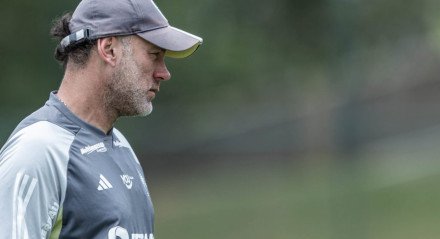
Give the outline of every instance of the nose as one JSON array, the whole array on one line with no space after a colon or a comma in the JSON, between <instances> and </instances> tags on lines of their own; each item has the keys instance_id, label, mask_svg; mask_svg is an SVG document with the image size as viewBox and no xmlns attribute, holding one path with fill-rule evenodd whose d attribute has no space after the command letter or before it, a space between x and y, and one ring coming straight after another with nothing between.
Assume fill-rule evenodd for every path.
<instances>
[{"instance_id":1,"label":"nose","mask_svg":"<svg viewBox=\"0 0 440 239\"><path fill-rule=\"evenodd\" d=\"M168 81L171 77L171 75L166 66L165 62L163 60L157 67L155 72L154 73L153 77L158 80Z\"/></svg>"}]
</instances>

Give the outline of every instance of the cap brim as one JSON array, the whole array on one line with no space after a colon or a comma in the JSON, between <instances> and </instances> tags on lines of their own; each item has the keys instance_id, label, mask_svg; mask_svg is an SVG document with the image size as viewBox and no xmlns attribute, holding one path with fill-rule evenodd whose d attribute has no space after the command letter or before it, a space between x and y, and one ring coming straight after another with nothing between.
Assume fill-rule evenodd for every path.
<instances>
[{"instance_id":1,"label":"cap brim","mask_svg":"<svg viewBox=\"0 0 440 239\"><path fill-rule=\"evenodd\" d=\"M171 26L161 28L157 29L139 33L137 35L154 44L166 50L165 55L169 57L176 58L183 58L188 56L192 54L203 43L203 39L199 37L184 31Z\"/></svg>"}]
</instances>

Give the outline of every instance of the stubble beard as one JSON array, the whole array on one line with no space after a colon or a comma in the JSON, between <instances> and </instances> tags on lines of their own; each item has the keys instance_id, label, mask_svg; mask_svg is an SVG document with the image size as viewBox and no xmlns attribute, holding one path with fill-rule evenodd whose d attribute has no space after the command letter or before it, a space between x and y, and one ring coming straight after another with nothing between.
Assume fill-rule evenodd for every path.
<instances>
[{"instance_id":1,"label":"stubble beard","mask_svg":"<svg viewBox=\"0 0 440 239\"><path fill-rule=\"evenodd\" d=\"M132 56L132 50L130 46L125 46L123 55L120 66L119 66L112 75L107 86L105 100L107 103L107 108L112 109L116 112L117 116L147 116L152 112L153 108L152 102L147 99L145 90L140 87L141 73L140 68Z\"/></svg>"}]
</instances>

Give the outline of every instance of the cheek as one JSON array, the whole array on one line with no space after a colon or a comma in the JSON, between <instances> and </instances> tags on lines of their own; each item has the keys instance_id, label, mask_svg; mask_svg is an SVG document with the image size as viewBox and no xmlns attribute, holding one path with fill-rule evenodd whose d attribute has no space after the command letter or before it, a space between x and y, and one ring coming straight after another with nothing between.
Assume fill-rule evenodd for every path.
<instances>
[{"instance_id":1,"label":"cheek","mask_svg":"<svg viewBox=\"0 0 440 239\"><path fill-rule=\"evenodd\" d=\"M137 75L139 79L137 79L138 84L144 88L145 87L151 87L152 84L154 84L154 76L153 78L154 70L154 63L150 60L152 59L148 59L148 56L134 56L132 59L133 68L134 66L136 69L136 75Z\"/></svg>"},{"instance_id":2,"label":"cheek","mask_svg":"<svg viewBox=\"0 0 440 239\"><path fill-rule=\"evenodd\" d=\"M153 77L154 69L152 65L150 64L139 64L138 67L140 73L143 79L142 80L152 81L154 79Z\"/></svg>"}]
</instances>

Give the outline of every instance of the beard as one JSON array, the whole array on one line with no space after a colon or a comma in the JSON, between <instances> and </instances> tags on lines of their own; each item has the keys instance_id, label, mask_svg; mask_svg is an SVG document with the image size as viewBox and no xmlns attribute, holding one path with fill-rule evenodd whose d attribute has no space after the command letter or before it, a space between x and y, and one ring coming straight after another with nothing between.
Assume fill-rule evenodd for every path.
<instances>
[{"instance_id":1,"label":"beard","mask_svg":"<svg viewBox=\"0 0 440 239\"><path fill-rule=\"evenodd\" d=\"M140 87L146 82L141 82L142 73L141 68L133 58L132 55L132 50L130 46L127 46L123 53L123 57L120 64L111 76L106 86L105 97L106 106L108 110L115 110L118 117L121 116L147 116L152 112L153 108L151 100L148 99L144 87Z\"/></svg>"}]
</instances>

